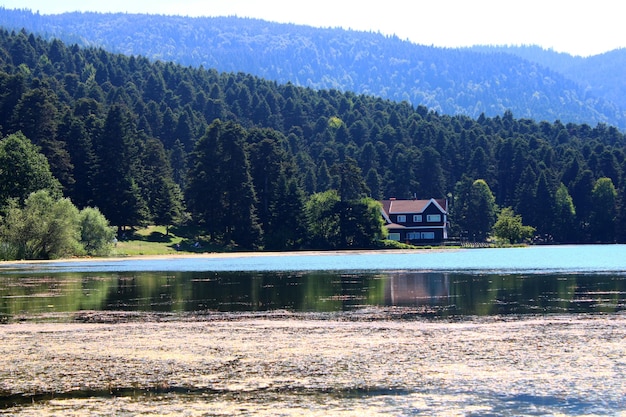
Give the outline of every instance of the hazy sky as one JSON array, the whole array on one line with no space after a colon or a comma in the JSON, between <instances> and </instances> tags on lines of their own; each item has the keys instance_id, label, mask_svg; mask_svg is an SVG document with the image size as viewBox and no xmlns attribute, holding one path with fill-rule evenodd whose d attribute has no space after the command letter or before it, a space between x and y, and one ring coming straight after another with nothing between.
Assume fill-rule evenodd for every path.
<instances>
[{"instance_id":1,"label":"hazy sky","mask_svg":"<svg viewBox=\"0 0 626 417\"><path fill-rule=\"evenodd\" d=\"M80 11L146 13L194 16L221 16L230 15L259 18L270 21L303 24L321 27L339 27L393 34L420 44L450 47L482 44L501 45L539 45L556 51L585 56L597 54L626 46L626 28L622 11L622 2L615 0L384 0L319 0L311 1L279 0L53 0L0 0L0 5L9 8L25 8L45 14Z\"/></svg>"}]
</instances>

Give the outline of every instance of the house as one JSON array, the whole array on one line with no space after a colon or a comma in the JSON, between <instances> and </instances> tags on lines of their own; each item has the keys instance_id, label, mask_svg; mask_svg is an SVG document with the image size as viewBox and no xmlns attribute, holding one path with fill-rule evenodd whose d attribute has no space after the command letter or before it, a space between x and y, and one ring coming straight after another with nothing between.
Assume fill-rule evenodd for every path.
<instances>
[{"instance_id":1,"label":"house","mask_svg":"<svg viewBox=\"0 0 626 417\"><path fill-rule=\"evenodd\" d=\"M389 232L389 239L404 242L408 242L416 244L421 244L440 243L447 239L448 216L448 207L446 199L415 200L400 200L392 198L390 199L381 201L382 207L382 212L385 222L385 226Z\"/></svg>"}]
</instances>

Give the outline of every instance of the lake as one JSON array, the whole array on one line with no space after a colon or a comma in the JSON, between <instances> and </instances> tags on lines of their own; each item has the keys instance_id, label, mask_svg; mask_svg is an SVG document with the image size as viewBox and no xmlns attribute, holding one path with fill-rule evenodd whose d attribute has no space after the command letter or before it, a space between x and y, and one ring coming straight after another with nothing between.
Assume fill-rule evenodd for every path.
<instances>
[{"instance_id":1,"label":"lake","mask_svg":"<svg viewBox=\"0 0 626 417\"><path fill-rule=\"evenodd\" d=\"M315 253L301 252L289 253L235 254L216 255L211 257L179 257L155 259L122 259L44 262L14 264L10 263L0 264L0 272L31 270L41 272L83 272L198 271L389 271L397 270L488 273L547 273L551 272L580 273L586 272L595 273L626 273L626 245L581 245L577 246L537 246L501 249L459 250L454 249L410 251L371 251Z\"/></svg>"},{"instance_id":2,"label":"lake","mask_svg":"<svg viewBox=\"0 0 626 417\"><path fill-rule=\"evenodd\" d=\"M51 312L64 313L86 310L109 310L171 312L234 312L283 310L299 312L358 312L367 308L401 307L409 314L440 317L554 313L605 313L622 311L626 304L626 245L587 245L463 250L437 250L413 252L349 252L246 255L229 254L224 256L141 259L86 260L67 262L4 263L0 268L0 313L6 320L16 315L42 314Z\"/></svg>"},{"instance_id":3,"label":"lake","mask_svg":"<svg viewBox=\"0 0 626 417\"><path fill-rule=\"evenodd\" d=\"M207 376L200 370L189 373L189 364L182 360L167 367L184 366L187 372L172 371L174 380L184 373L191 381L162 391L160 396L134 382L132 414L149 412L158 400L163 413L187 408L203 415L221 415L219 401L228 414L249 415L236 410L244 405L251 414L280 410L283 415L304 415L301 402L312 401L323 415L328 413L350 415L348 403L360 404L361 414L416 415L614 415L626 412L626 386L622 323L626 306L626 245L580 245L494 249L262 254L235 254L149 259L122 259L5 263L0 264L0 319L8 337L33 331L33 347L45 345L49 333L42 326L70 325L71 333L89 334L101 329L82 325L95 322L129 332L134 322L196 323L199 327L182 331L172 340L157 323L143 349L168 353L182 336L190 345L204 345L208 330L202 323L212 323L213 338L222 340L222 349L242 350L237 338L278 353L263 373L273 375L272 389L257 390L258 372L236 366L211 384L197 382ZM0 386L4 407L19 415L42 414L81 409L98 414L128 396L124 382L130 372L125 368L118 393L100 388L62 391L42 383L41 391L54 390L57 401L42 395L32 397L6 383ZM583 346L593 346L613 360L602 369L604 377L596 377L583 368L570 369L561 362L568 359L582 364L582 352L573 359L564 349L584 351ZM429 367L453 353L454 372L437 377L435 382L416 383L393 359L417 366L416 358L427 355L432 359L415 369L426 381L441 372ZM317 356L307 352L279 366L292 350L282 350L291 338L306 346L321 343L315 336L318 324L334 335L319 347ZM474 351L488 348L505 360L498 369L511 367L512 371L501 375L500 383L482 380L481 372L502 360ZM517 374L531 370L536 375L550 367L554 379L568 379L558 387L545 387L544 376L528 379ZM429 353L410 342L392 348L385 340L427 340ZM90 343L85 340L65 354L68 368L78 361L75 355ZM346 355L336 337L355 347L351 357L337 360L336 355ZM136 355L142 338L132 339L124 356ZM254 350L241 355L258 364L268 360ZM576 322L561 334L547 334L545 328L561 329L560 323ZM545 346L542 351L527 351L526 337ZM307 369L322 358L334 369ZM225 379L236 379L238 388L224 388L219 385ZM368 357L366 374L351 367ZM53 339L50 346L71 346L71 340ZM464 373L464 364L475 359L475 372ZM17 398L39 399L37 408L25 404ZM198 356L205 358L221 348L212 346ZM133 377L150 382L154 375L139 376L143 371L137 370ZM94 338L96 345L105 346L109 337ZM509 363L508 351L517 351L516 363ZM373 375L372 363L386 363ZM5 357L20 354L6 346ZM38 366L34 356L23 365ZM483 341L478 345L467 345L474 337ZM268 397L259 404L254 398L260 395ZM518 368L535 354L540 357ZM598 378L597 387L584 388ZM237 327L242 320L251 320L246 326ZM163 348L155 340L169 340ZM348 375L362 378L358 385ZM234 339L226 342L223 332ZM393 383L385 376L394 373ZM483 387L471 388L480 380ZM433 324L437 330L423 330ZM588 340L579 340L582 331ZM223 361L222 353L213 360ZM155 370L164 365L158 360ZM318 375L332 375L332 380Z\"/></svg>"}]
</instances>

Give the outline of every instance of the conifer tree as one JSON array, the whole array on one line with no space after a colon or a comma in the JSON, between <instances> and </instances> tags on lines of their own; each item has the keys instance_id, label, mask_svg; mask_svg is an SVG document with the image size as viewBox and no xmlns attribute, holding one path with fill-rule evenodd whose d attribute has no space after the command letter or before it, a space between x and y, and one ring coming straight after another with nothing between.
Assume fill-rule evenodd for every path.
<instances>
[{"instance_id":1,"label":"conifer tree","mask_svg":"<svg viewBox=\"0 0 626 417\"><path fill-rule=\"evenodd\" d=\"M547 176L545 171L542 171L539 176L534 194L534 199L533 216L531 219L536 227L538 235L547 240L552 240L555 218L555 198L550 189L548 182Z\"/></svg>"},{"instance_id":2,"label":"conifer tree","mask_svg":"<svg viewBox=\"0 0 626 417\"><path fill-rule=\"evenodd\" d=\"M272 250L283 250L298 249L303 245L306 234L306 219L304 211L304 203L305 199L303 191L298 184L297 179L289 177L284 173L279 177L275 196L272 202L269 221L264 230L265 248Z\"/></svg>"},{"instance_id":3,"label":"conifer tree","mask_svg":"<svg viewBox=\"0 0 626 417\"><path fill-rule=\"evenodd\" d=\"M154 224L166 226L167 233L169 230L169 226L177 223L182 219L183 209L183 202L182 193L178 185L174 181L172 177L172 170L162 142L152 138L146 140L143 158L144 176L144 190L147 202L151 212L151 219Z\"/></svg>"},{"instance_id":4,"label":"conifer tree","mask_svg":"<svg viewBox=\"0 0 626 417\"><path fill-rule=\"evenodd\" d=\"M94 203L111 223L116 226L120 232L127 226L135 226L140 225L149 218L149 212L138 183L140 162L130 119L121 106L113 106L109 111L96 145L96 155L98 162L98 171L96 175Z\"/></svg>"},{"instance_id":5,"label":"conifer tree","mask_svg":"<svg viewBox=\"0 0 626 417\"><path fill-rule=\"evenodd\" d=\"M75 204L79 207L85 207L93 203L93 178L97 164L91 136L88 134L86 126L81 118L74 117L68 113L64 117L62 122L59 127L59 136L66 141L68 151L71 156L71 163L73 168L72 175L75 180L72 184L66 187L65 190Z\"/></svg>"},{"instance_id":6,"label":"conifer tree","mask_svg":"<svg viewBox=\"0 0 626 417\"><path fill-rule=\"evenodd\" d=\"M223 122L217 119L208 128L206 133L198 142L193 156L187 192L189 206L197 220L205 226L212 239L221 241L227 244L232 242L247 248L254 248L260 244L262 234L255 209L256 198L250 173L248 158L245 148L246 132L241 126L233 122Z\"/></svg>"}]
</instances>

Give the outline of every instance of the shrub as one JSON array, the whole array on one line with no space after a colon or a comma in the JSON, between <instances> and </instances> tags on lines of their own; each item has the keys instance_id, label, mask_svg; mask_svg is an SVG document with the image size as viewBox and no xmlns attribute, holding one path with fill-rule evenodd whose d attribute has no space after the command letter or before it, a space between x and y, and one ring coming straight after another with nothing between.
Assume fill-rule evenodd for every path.
<instances>
[{"instance_id":1,"label":"shrub","mask_svg":"<svg viewBox=\"0 0 626 417\"><path fill-rule=\"evenodd\" d=\"M110 226L109 223L102 213L96 208L87 207L81 211L79 216L80 220L80 242L88 255L106 255L110 253L115 236L115 228Z\"/></svg>"}]
</instances>

